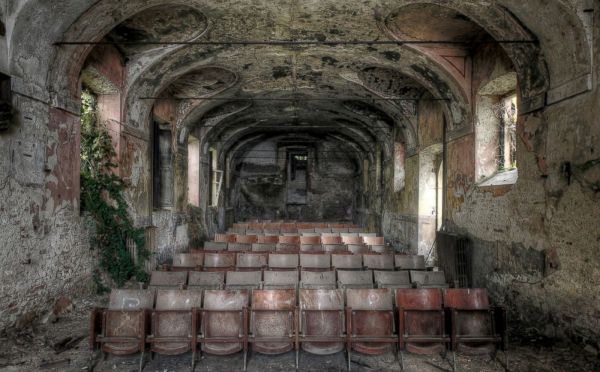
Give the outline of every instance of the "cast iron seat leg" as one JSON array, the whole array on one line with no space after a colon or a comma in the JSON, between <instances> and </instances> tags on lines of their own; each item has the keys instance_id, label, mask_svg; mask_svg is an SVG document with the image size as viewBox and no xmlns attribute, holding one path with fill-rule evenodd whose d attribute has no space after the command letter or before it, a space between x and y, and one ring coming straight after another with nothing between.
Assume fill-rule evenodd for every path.
<instances>
[{"instance_id":1,"label":"cast iron seat leg","mask_svg":"<svg viewBox=\"0 0 600 372\"><path fill-rule=\"evenodd\" d=\"M145 350L142 350L141 353L139 364L139 372L142 372L144 365L145 354Z\"/></svg>"},{"instance_id":2,"label":"cast iron seat leg","mask_svg":"<svg viewBox=\"0 0 600 372\"><path fill-rule=\"evenodd\" d=\"M402 350L398 349L399 359L401 370L404 371L404 359Z\"/></svg>"},{"instance_id":3,"label":"cast iron seat leg","mask_svg":"<svg viewBox=\"0 0 600 372\"><path fill-rule=\"evenodd\" d=\"M193 350L192 356L191 371L194 372L195 368L196 360L196 354L197 354L196 350Z\"/></svg>"},{"instance_id":4,"label":"cast iron seat leg","mask_svg":"<svg viewBox=\"0 0 600 372\"><path fill-rule=\"evenodd\" d=\"M95 350L91 352L90 355L88 363L88 369L91 371L89 372L93 372L94 369L98 361L98 360L102 353L100 350Z\"/></svg>"},{"instance_id":5,"label":"cast iron seat leg","mask_svg":"<svg viewBox=\"0 0 600 372\"><path fill-rule=\"evenodd\" d=\"M452 352L453 356L452 364L453 372L457 372L457 360L456 351L453 350Z\"/></svg>"},{"instance_id":6,"label":"cast iron seat leg","mask_svg":"<svg viewBox=\"0 0 600 372\"><path fill-rule=\"evenodd\" d=\"M351 370L351 353L350 348L348 348L347 353L348 362L347 360L348 372L352 371Z\"/></svg>"}]
</instances>

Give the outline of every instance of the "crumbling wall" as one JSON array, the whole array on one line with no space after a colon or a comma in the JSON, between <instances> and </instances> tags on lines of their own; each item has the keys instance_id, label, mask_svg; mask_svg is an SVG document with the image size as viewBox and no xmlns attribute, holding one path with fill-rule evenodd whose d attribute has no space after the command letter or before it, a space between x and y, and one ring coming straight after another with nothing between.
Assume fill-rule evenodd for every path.
<instances>
[{"instance_id":1,"label":"crumbling wall","mask_svg":"<svg viewBox=\"0 0 600 372\"><path fill-rule=\"evenodd\" d=\"M399 251L423 254L428 255L435 235L437 209L431 209L430 203L435 207L435 193L438 159L443 149L442 144L444 117L443 107L427 93L416 105L417 112L416 119L419 144L417 151L404 159L404 177L405 185L402 190L397 191L393 188L395 164L389 164L384 176L383 230L384 237ZM429 198L427 208L423 204L423 198Z\"/></svg>"},{"instance_id":2,"label":"crumbling wall","mask_svg":"<svg viewBox=\"0 0 600 372\"><path fill-rule=\"evenodd\" d=\"M473 243L474 285L487 287L496 302L507 305L511 312L510 317L521 332L531 331L550 337L569 337L592 344L600 342L600 315L598 305L600 301L600 235L597 228L600 215L600 164L598 150L600 143L600 127L598 123L600 94L597 84L591 91L546 107L540 111L520 116L518 124L517 158L519 177L515 185L482 187L473 181L473 136L470 134L448 144L448 177L447 200L452 228L469 236ZM486 84L484 78L477 83Z\"/></svg>"},{"instance_id":3,"label":"crumbling wall","mask_svg":"<svg viewBox=\"0 0 600 372\"><path fill-rule=\"evenodd\" d=\"M248 151L242 158L233 177L229 193L229 205L235 208L236 220L241 221L252 219L283 219L287 218L303 220L353 221L355 194L355 184L360 182L356 163L349 157L348 150L342 149L336 143L324 141L314 144L314 150L308 149L309 157L306 204L286 204L287 181L288 177L284 151L281 155L276 139L259 143Z\"/></svg>"},{"instance_id":4,"label":"crumbling wall","mask_svg":"<svg viewBox=\"0 0 600 372\"><path fill-rule=\"evenodd\" d=\"M392 188L388 188L384 196L382 226L383 235L390 244L392 244L396 250L400 251L416 253L418 245L418 221L419 161L418 154L405 158L405 185L404 189L398 192L394 192ZM388 175L383 180L385 185L391 185L393 178Z\"/></svg>"},{"instance_id":5,"label":"crumbling wall","mask_svg":"<svg viewBox=\"0 0 600 372\"><path fill-rule=\"evenodd\" d=\"M13 104L16 113L15 126L8 132L3 132L0 137L0 330L12 325L26 326L38 316L48 311L58 297L87 291L91 288L95 254L89 248L89 232L85 227L85 219L79 216L79 124L77 115L57 108L51 108L44 103L13 92Z\"/></svg>"}]
</instances>

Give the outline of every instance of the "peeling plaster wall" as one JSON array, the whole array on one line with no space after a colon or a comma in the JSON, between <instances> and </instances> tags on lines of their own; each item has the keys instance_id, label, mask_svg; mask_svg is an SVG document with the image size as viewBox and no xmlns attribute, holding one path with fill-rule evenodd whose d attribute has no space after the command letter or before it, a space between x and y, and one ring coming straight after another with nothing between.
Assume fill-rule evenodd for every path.
<instances>
[{"instance_id":1,"label":"peeling plaster wall","mask_svg":"<svg viewBox=\"0 0 600 372\"><path fill-rule=\"evenodd\" d=\"M92 273L97 265L97 253L89 248L92 224L79 210L80 180L80 141L79 102L58 97L48 98L49 93L29 89L45 81L43 69L39 68L12 78L12 102L15 114L14 125L8 131L0 133L0 211L0 330L12 326L25 327L49 310L57 298L62 295L69 297L88 292L92 289ZM119 170L134 187L138 186L140 175L139 169L140 158L120 123L122 109L119 92L123 82L123 66L117 51L110 47L104 47L91 55L82 75L98 95L99 110L98 119L107 126L117 153L117 158L122 166ZM30 55L31 59L36 61L37 53L44 53L41 48ZM140 146L147 152L147 143ZM143 193L143 187L135 192Z\"/></svg>"},{"instance_id":2,"label":"peeling plaster wall","mask_svg":"<svg viewBox=\"0 0 600 372\"><path fill-rule=\"evenodd\" d=\"M534 329L549 337L570 337L580 341L598 343L600 332L600 234L597 229L600 216L600 166L599 158L600 130L598 123L600 112L600 92L597 82L593 90L519 118L517 153L519 180L511 187L478 187L473 180L474 149L472 133L448 144L448 177L447 194L448 214L453 230L467 234L473 241L474 285L487 287L495 301L507 305L511 312L510 318L525 329ZM479 75L481 84L492 74L489 70L487 75Z\"/></svg>"},{"instance_id":3,"label":"peeling plaster wall","mask_svg":"<svg viewBox=\"0 0 600 372\"><path fill-rule=\"evenodd\" d=\"M422 150L434 145L442 143L443 136L444 116L443 106L437 101L433 100L431 95L427 94L423 99L419 101L417 109L418 115L418 126L419 146Z\"/></svg>"},{"instance_id":4,"label":"peeling plaster wall","mask_svg":"<svg viewBox=\"0 0 600 372\"><path fill-rule=\"evenodd\" d=\"M419 178L418 209L418 253L431 260L435 255L434 249L435 235L437 228L437 214L442 212L437 205L437 178L443 150L442 144L444 132L444 114L443 107L438 101L430 100L431 96L427 95L418 104L419 163L418 180Z\"/></svg>"},{"instance_id":5,"label":"peeling plaster wall","mask_svg":"<svg viewBox=\"0 0 600 372\"><path fill-rule=\"evenodd\" d=\"M496 158L498 150L498 140L500 120L493 111L493 105L499 102L501 96L516 90L517 84L515 75L514 86L510 87L512 80L505 77L515 74L511 62L499 45L485 45L475 51L473 59L473 78L472 101L475 106L476 117L474 124L475 142L476 146L475 181L480 181L492 175L497 171L498 165Z\"/></svg>"},{"instance_id":6,"label":"peeling plaster wall","mask_svg":"<svg viewBox=\"0 0 600 372\"><path fill-rule=\"evenodd\" d=\"M442 151L442 145L444 118L444 108L427 93L418 103L416 117L419 147L416 153L405 159L404 169L405 175L405 188L399 191L394 191L393 184L393 170L385 173L384 181L383 226L383 233L386 239L399 251L428 255L434 239L436 224L435 194L438 156Z\"/></svg>"},{"instance_id":7,"label":"peeling plaster wall","mask_svg":"<svg viewBox=\"0 0 600 372\"><path fill-rule=\"evenodd\" d=\"M188 227L187 220L188 218L186 214L176 214L169 211L155 211L152 215L153 226L156 226L156 236L155 234L156 245L154 253L158 264L171 263L172 259L174 253L183 252L187 252L189 247Z\"/></svg>"},{"instance_id":8,"label":"peeling plaster wall","mask_svg":"<svg viewBox=\"0 0 600 372\"><path fill-rule=\"evenodd\" d=\"M414 155L405 159L405 188L399 192L394 192L392 187L388 187L384 195L383 209L382 228L383 235L394 247L398 251L417 253L418 243L418 224L419 156ZM384 185L392 186L393 178L384 177Z\"/></svg>"},{"instance_id":9,"label":"peeling plaster wall","mask_svg":"<svg viewBox=\"0 0 600 372\"><path fill-rule=\"evenodd\" d=\"M89 248L89 234L84 225L86 219L79 217L79 122L75 115L54 108L50 109L43 103L16 95L12 101L17 113L17 125L7 134L0 136L0 263L0 330L13 325L26 326L38 316L48 311L57 297L88 291L91 287L91 274L96 255Z\"/></svg>"}]
</instances>

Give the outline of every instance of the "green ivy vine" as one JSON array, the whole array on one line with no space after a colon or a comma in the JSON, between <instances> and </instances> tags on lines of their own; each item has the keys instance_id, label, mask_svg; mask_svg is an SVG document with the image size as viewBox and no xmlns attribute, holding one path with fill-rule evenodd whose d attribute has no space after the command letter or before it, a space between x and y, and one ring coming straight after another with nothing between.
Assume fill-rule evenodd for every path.
<instances>
[{"instance_id":1,"label":"green ivy vine","mask_svg":"<svg viewBox=\"0 0 600 372\"><path fill-rule=\"evenodd\" d=\"M147 281L147 274L141 265L150 257L150 252L146 249L143 229L135 228L132 220L128 213L127 206L123 193L127 187L126 182L115 173L114 169L118 166L112 162L116 154L106 127L97 122L97 109L96 98L89 90L83 90L82 95L81 118L81 209L90 215L94 222L95 231L91 239L92 248L99 250L99 269L107 273L116 286L121 287L133 276L139 281ZM133 259L127 249L126 242L129 238L137 245L137 260ZM98 271L94 275L94 281L99 292L107 290L107 286L101 281Z\"/></svg>"}]
</instances>

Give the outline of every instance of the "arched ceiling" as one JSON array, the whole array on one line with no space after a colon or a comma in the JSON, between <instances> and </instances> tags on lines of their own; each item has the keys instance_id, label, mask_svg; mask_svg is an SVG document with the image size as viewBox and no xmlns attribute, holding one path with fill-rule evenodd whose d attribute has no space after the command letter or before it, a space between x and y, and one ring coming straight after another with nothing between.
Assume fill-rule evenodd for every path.
<instances>
[{"instance_id":1,"label":"arched ceiling","mask_svg":"<svg viewBox=\"0 0 600 372\"><path fill-rule=\"evenodd\" d=\"M497 39L526 39L530 37L540 42L540 46L522 45L506 46L507 52L516 65L522 92L536 94L589 72L590 57L585 28L577 14L581 2L574 0L497 0L492 2L467 0L385 0L346 1L326 0L258 0L250 2L231 0L212 1L200 0L56 0L49 3L43 0L22 0L7 10L14 13L6 24L7 41L10 46L10 73L27 79L31 93L42 96L44 89L65 98L76 93L78 72L93 45L85 43L104 40L114 41L132 62L128 67L127 85L133 88L156 63L183 49L192 60L182 60L182 64L212 64L235 70L231 64L250 64L252 57L261 61L265 49L284 56L302 52L302 48L263 48L252 46L247 58L238 61L226 58L227 54L240 46L215 45L199 47L184 45L127 45L128 41L162 41L309 40L321 41L344 40L390 40L405 37L420 40L436 36L477 40L480 28ZM338 53L337 47L311 48L327 63L346 63L345 54L353 54L369 66L378 66L385 62L404 62L409 46L384 46L374 45L343 45L344 53ZM299 61L290 65L270 64L276 75L294 71L305 77L307 83L319 77L309 70L302 74L303 64ZM419 67L434 69L436 63L421 54ZM63 41L82 42L85 44L56 47L54 43ZM452 87L452 79L439 73L440 79ZM550 81L544 69L542 59L547 59ZM392 66L405 74L405 66ZM547 27L550 19L557 27ZM183 66L171 65L173 69L180 70Z\"/></svg>"},{"instance_id":2,"label":"arched ceiling","mask_svg":"<svg viewBox=\"0 0 600 372\"><path fill-rule=\"evenodd\" d=\"M152 42L191 41L204 33L208 26L208 19L199 11L189 7L175 4L158 6L145 10L122 22L106 35L106 41L113 42L125 57L129 58L135 55L147 52L162 47L158 44L146 44Z\"/></svg>"},{"instance_id":3,"label":"arched ceiling","mask_svg":"<svg viewBox=\"0 0 600 372\"><path fill-rule=\"evenodd\" d=\"M162 94L166 97L172 97L176 99L185 100L192 98L205 98L213 96L230 88L237 83L238 77L236 73L225 68L214 66L206 66L187 73L179 77L168 86Z\"/></svg>"},{"instance_id":4,"label":"arched ceiling","mask_svg":"<svg viewBox=\"0 0 600 372\"><path fill-rule=\"evenodd\" d=\"M234 86L209 99L179 102L180 107L186 105L186 115L179 124L183 131L190 126L204 126L208 121L210 126L227 124L242 114L249 118L247 124L236 120L235 125L250 125L255 121L271 126L284 124L303 123L317 125L350 115L361 116L363 121L374 121L366 107L372 107L370 111L380 111L379 116L387 118L383 122L391 127L395 124L408 130L404 135L411 148L416 148L416 101L427 91L433 92L434 97L441 99L452 96L449 106L456 108L453 113L457 123L462 123L468 116L467 100L460 90L444 82L446 78L442 70L430 71L422 57L409 50L401 61L389 58L382 51L379 58L360 58L368 52L368 46L359 46L350 50L342 46L334 47L319 46L300 48L290 51L290 47L272 46L232 48L214 48L212 55L205 59L211 66L224 66L238 76L239 80ZM186 81L189 75L187 68L196 71L202 69L202 65L184 65L181 60L197 61L196 56L207 53L205 48L195 47L177 51L154 65L130 87L127 122L131 123L148 115L152 101L138 98L158 96L157 87L177 85ZM204 114L221 105L227 105L223 113L206 119ZM203 98L207 91L198 88L197 94L187 93L187 97ZM380 48L388 52L396 46ZM228 111L244 111L232 116ZM357 49L364 49L366 53L355 53ZM186 140L184 136L179 138L181 144ZM348 102L355 102L351 109ZM328 130L334 130L330 123ZM230 104L228 100L239 103Z\"/></svg>"},{"instance_id":5,"label":"arched ceiling","mask_svg":"<svg viewBox=\"0 0 600 372\"><path fill-rule=\"evenodd\" d=\"M178 126L180 143L194 128L206 126L205 134L221 126L215 136L222 136L228 126L235 130L260 123L276 126L309 124L333 131L354 122L368 136L376 138L390 129L380 127L396 125L402 130L409 146L416 147L414 101L427 92L444 103L450 131L470 124L470 91L444 63L413 45L379 44L380 41L405 40L419 41L442 40L470 43L498 39L537 39L518 18L519 10L530 15L524 2L501 0L492 3L466 0L367 0L363 1L311 0L257 0L252 2L191 0L131 0L127 1L57 0L49 7L38 0L29 0L22 8L17 25L32 24L24 20L35 18L40 21L26 29L8 29L12 44L19 53L33 53L27 40L38 37L49 42L74 41L84 44L55 46L53 51L39 50L53 57L55 62L14 55L13 67L18 74L32 74L40 65L47 64L49 77L40 76L39 81L47 81L51 92L67 96L77 82L73 78L94 45L85 42L112 42L127 60L124 96L126 111L124 122L147 132L155 97L176 99L179 113ZM508 56L514 61L523 93L537 94L548 87L539 46L534 44L505 45ZM279 41L303 40L315 43L298 45L234 44L241 41ZM544 9L545 14L560 13L564 6L553 0ZM566 21L574 25L573 38L581 40L577 22L569 15ZM585 58L571 53L577 68L584 65ZM51 28L37 27L52 19L59 19ZM537 22L529 17L532 29L541 30ZM357 40L376 41L372 43L352 43Z\"/></svg>"},{"instance_id":6,"label":"arched ceiling","mask_svg":"<svg viewBox=\"0 0 600 372\"><path fill-rule=\"evenodd\" d=\"M448 112L456 126L466 123L469 117L468 94L452 81L452 76L424 56L399 45L362 44L350 45L228 45L226 41L261 40L287 40L340 41L388 39L378 27L376 14L382 7L377 2L342 4L335 2L259 1L234 5L228 1L213 3L191 1L171 7L159 1L148 1L141 11L123 19L124 10L118 13L122 20L101 39L113 43L128 59L125 97L127 110L126 123L143 130L147 127L154 97L172 97L177 101L181 131L186 134L209 120L215 129L216 124L237 126L252 125L254 120L263 126L296 125L316 127L333 131L349 122L362 122L371 136L389 135L394 124L407 130L406 141L416 148L415 103L427 90L438 100L448 99ZM214 107L229 105L229 101L250 103L248 107L232 108L236 114L225 113L214 118L205 118L201 115ZM208 45L198 44L193 41L225 41ZM178 42L161 49L160 42ZM383 120L373 117L373 111L378 111ZM95 12L93 6L87 13L91 16ZM249 119L245 124L240 116Z\"/></svg>"},{"instance_id":7,"label":"arched ceiling","mask_svg":"<svg viewBox=\"0 0 600 372\"><path fill-rule=\"evenodd\" d=\"M411 4L395 10L386 17L384 23L391 33L402 37L403 40L424 41L438 40L441 41L464 41L468 44L491 40L490 36L483 28L463 14L453 9L433 4Z\"/></svg>"}]
</instances>

